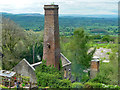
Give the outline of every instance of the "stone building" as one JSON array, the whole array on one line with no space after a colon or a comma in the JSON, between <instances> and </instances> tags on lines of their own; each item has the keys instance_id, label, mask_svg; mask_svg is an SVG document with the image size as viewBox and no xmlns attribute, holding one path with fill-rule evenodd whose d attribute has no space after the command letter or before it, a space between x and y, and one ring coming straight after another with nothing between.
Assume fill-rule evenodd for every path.
<instances>
[{"instance_id":1,"label":"stone building","mask_svg":"<svg viewBox=\"0 0 120 90\"><path fill-rule=\"evenodd\" d=\"M24 59L18 63L12 70L16 72L18 74L23 74L21 75L30 77L30 82L35 83L36 83L36 78L35 71L36 67L37 67L43 62L38 62L33 64L29 64L29 62L25 59ZM61 52L60 56L62 63L62 67L64 72L64 76L65 78L69 78L70 80L71 76L71 73L70 75L71 71L70 73L71 67L71 63Z\"/></svg>"},{"instance_id":2,"label":"stone building","mask_svg":"<svg viewBox=\"0 0 120 90\"><path fill-rule=\"evenodd\" d=\"M17 74L21 74L21 75L30 77L30 82L35 83L36 83L35 67L34 69L33 65L32 67L27 60L24 59L18 63L12 70L16 72Z\"/></svg>"}]
</instances>

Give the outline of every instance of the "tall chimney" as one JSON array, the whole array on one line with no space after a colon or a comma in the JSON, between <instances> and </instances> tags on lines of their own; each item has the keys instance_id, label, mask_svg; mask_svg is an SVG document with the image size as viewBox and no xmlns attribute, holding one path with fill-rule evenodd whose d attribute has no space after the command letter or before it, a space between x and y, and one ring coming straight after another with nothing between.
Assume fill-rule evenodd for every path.
<instances>
[{"instance_id":1,"label":"tall chimney","mask_svg":"<svg viewBox=\"0 0 120 90\"><path fill-rule=\"evenodd\" d=\"M92 60L91 63L90 73L90 77L91 79L94 78L99 71L99 60Z\"/></svg>"},{"instance_id":2,"label":"tall chimney","mask_svg":"<svg viewBox=\"0 0 120 90\"><path fill-rule=\"evenodd\" d=\"M44 40L43 55L43 59L46 60L46 64L49 65L53 65L57 68L60 69L60 49L59 34L59 30L58 15L58 7L59 9L58 5L44 5L45 15L44 31Z\"/></svg>"}]
</instances>

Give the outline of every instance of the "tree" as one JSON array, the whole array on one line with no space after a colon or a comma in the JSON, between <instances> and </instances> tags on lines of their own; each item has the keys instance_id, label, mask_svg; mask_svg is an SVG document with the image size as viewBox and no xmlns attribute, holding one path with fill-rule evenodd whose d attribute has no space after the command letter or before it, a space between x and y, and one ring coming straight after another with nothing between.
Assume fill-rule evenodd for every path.
<instances>
[{"instance_id":1,"label":"tree","mask_svg":"<svg viewBox=\"0 0 120 90\"><path fill-rule=\"evenodd\" d=\"M33 63L35 63L41 60L42 60L43 52L43 31L37 32L32 31L30 30L31 31L26 31L27 36L25 41L24 39L23 41L25 45L27 50L23 53L21 57L23 58L27 58L25 59L28 60L28 62L32 64Z\"/></svg>"},{"instance_id":2,"label":"tree","mask_svg":"<svg viewBox=\"0 0 120 90\"><path fill-rule=\"evenodd\" d=\"M24 58L25 58L29 61L27 62L33 63L33 56L34 58L34 62L37 62L42 59L43 49L43 43L42 45L43 39L43 32L36 32L30 31L26 31L11 20L9 19L3 18L2 27L2 48L4 57L3 58L3 69L10 69L14 67L18 62Z\"/></svg>"},{"instance_id":3,"label":"tree","mask_svg":"<svg viewBox=\"0 0 120 90\"><path fill-rule=\"evenodd\" d=\"M18 52L17 54L15 47L19 48L17 46L17 45L21 40L25 38L24 34L24 30L17 25L12 21L10 19L2 18L2 49L4 57L3 58L3 69L8 69L12 68L15 64L19 62L20 57L17 56Z\"/></svg>"},{"instance_id":4,"label":"tree","mask_svg":"<svg viewBox=\"0 0 120 90\"><path fill-rule=\"evenodd\" d=\"M110 36L109 35L105 35L104 37L103 35L102 41L105 42L109 42L110 40Z\"/></svg>"},{"instance_id":5,"label":"tree","mask_svg":"<svg viewBox=\"0 0 120 90\"><path fill-rule=\"evenodd\" d=\"M72 72L75 76L78 81L82 80L81 79L81 77L84 73L83 72L83 70L89 68L91 59L92 59L92 56L95 50L95 49L89 53L88 54L88 50L90 47L88 46L89 38L86 34L85 36L84 30L82 28L79 28L75 29L73 36L69 38L68 44L67 42L64 46L64 50L62 49L63 54L65 54L67 58L72 62ZM65 50L65 53L64 52Z\"/></svg>"}]
</instances>

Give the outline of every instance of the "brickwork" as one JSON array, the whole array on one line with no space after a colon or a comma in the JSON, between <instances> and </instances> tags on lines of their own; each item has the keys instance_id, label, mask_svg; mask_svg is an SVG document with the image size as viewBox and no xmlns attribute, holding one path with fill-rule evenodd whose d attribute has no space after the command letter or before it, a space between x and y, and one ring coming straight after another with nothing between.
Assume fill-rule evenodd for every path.
<instances>
[{"instance_id":1,"label":"brickwork","mask_svg":"<svg viewBox=\"0 0 120 90\"><path fill-rule=\"evenodd\" d=\"M99 71L99 60L92 60L91 63L90 76L90 78L94 78Z\"/></svg>"},{"instance_id":2,"label":"brickwork","mask_svg":"<svg viewBox=\"0 0 120 90\"><path fill-rule=\"evenodd\" d=\"M58 5L45 5L44 8L45 12L45 16L44 31L44 40L43 55L43 59L47 61L47 63L46 61L47 65L53 65L59 69L60 61L59 63L60 57L60 50L59 35L59 30L58 15Z\"/></svg>"},{"instance_id":3,"label":"brickwork","mask_svg":"<svg viewBox=\"0 0 120 90\"><path fill-rule=\"evenodd\" d=\"M91 61L91 69L95 69L97 72L99 69L99 61Z\"/></svg>"}]
</instances>

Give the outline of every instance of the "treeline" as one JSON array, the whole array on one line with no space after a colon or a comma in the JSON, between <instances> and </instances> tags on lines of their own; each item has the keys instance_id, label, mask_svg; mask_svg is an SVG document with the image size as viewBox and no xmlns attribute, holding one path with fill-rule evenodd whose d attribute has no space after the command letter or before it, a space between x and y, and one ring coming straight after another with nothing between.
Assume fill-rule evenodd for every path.
<instances>
[{"instance_id":1,"label":"treeline","mask_svg":"<svg viewBox=\"0 0 120 90\"><path fill-rule=\"evenodd\" d=\"M63 35L68 36L73 35L73 32L75 28L82 27L84 28L85 32L93 34L104 34L102 35L107 34L114 35L118 34L118 23L117 18L103 18L81 17L70 17L64 16L66 17L59 17L59 23L60 35ZM26 29L24 30L28 30L27 31L32 29L32 30L36 32L40 31L44 29L44 16L42 15L32 16L17 14L18 15L14 14L3 14L3 16L4 16L11 19L21 26L22 27Z\"/></svg>"},{"instance_id":2,"label":"treeline","mask_svg":"<svg viewBox=\"0 0 120 90\"><path fill-rule=\"evenodd\" d=\"M99 35L90 35L90 37L93 41L95 43L109 43L112 42L110 43L115 43L115 42L118 37L117 36L105 35L101 35L97 34Z\"/></svg>"}]
</instances>

